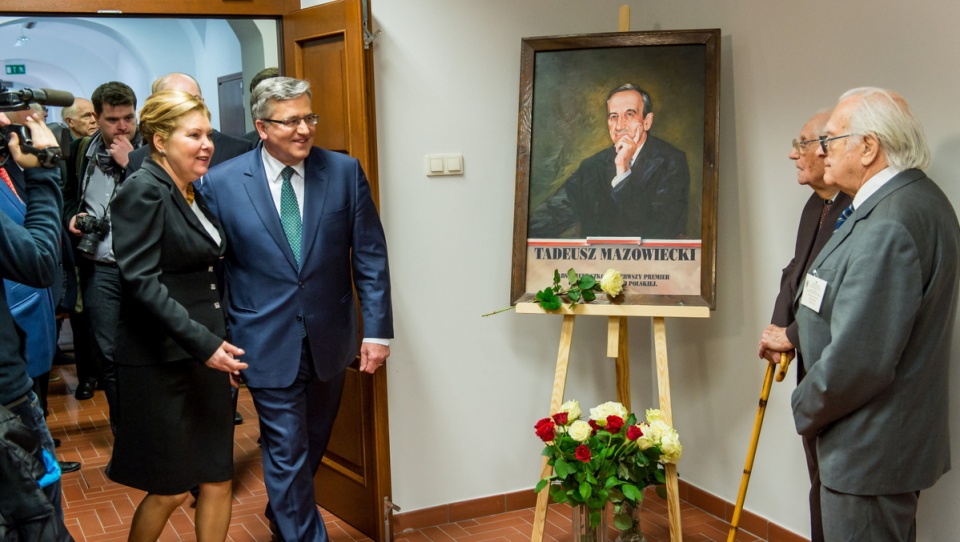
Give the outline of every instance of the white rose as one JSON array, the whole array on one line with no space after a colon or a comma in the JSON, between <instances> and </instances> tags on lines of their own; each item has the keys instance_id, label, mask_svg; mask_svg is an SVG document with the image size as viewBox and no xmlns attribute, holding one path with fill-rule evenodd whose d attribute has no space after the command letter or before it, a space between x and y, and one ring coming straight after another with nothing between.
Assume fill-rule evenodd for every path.
<instances>
[{"instance_id":1,"label":"white rose","mask_svg":"<svg viewBox=\"0 0 960 542\"><path fill-rule=\"evenodd\" d=\"M568 423L576 420L580 418L581 414L581 410L579 404L576 400L571 400L562 404L557 412L566 412L568 415Z\"/></svg>"},{"instance_id":2,"label":"white rose","mask_svg":"<svg viewBox=\"0 0 960 542\"><path fill-rule=\"evenodd\" d=\"M662 435L661 444L661 450L663 454L660 459L665 463L676 463L680 458L682 454L682 447L680 443L678 434L675 430L671 429Z\"/></svg>"},{"instance_id":3,"label":"white rose","mask_svg":"<svg viewBox=\"0 0 960 542\"><path fill-rule=\"evenodd\" d=\"M603 291L611 297L615 297L621 293L624 281L620 273L614 269L608 269L602 276L600 280L600 286Z\"/></svg>"},{"instance_id":4,"label":"white rose","mask_svg":"<svg viewBox=\"0 0 960 542\"><path fill-rule=\"evenodd\" d=\"M598 422L601 426L605 425L607 417L613 415L618 416L626 421L628 413L624 406L617 402L607 402L590 409L590 419Z\"/></svg>"},{"instance_id":5,"label":"white rose","mask_svg":"<svg viewBox=\"0 0 960 542\"><path fill-rule=\"evenodd\" d=\"M641 450L646 450L656 445L657 441L652 438L652 433L651 429L649 425L645 423L640 423L642 424L638 424L642 432L642 436L637 439L637 444Z\"/></svg>"},{"instance_id":6,"label":"white rose","mask_svg":"<svg viewBox=\"0 0 960 542\"><path fill-rule=\"evenodd\" d=\"M646 409L646 417L647 421L651 423L655 421L659 421L663 420L663 414L661 410L657 409Z\"/></svg>"},{"instance_id":7,"label":"white rose","mask_svg":"<svg viewBox=\"0 0 960 542\"><path fill-rule=\"evenodd\" d=\"M580 420L576 420L568 427L568 435L576 441L582 443L588 440L592 433L592 428L587 421Z\"/></svg>"}]
</instances>

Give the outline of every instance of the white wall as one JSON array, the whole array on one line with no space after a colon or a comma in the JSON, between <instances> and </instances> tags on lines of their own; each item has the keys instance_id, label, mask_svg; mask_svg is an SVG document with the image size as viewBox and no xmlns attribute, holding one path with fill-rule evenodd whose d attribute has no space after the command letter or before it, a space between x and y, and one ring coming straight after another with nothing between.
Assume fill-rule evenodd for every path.
<instances>
[{"instance_id":1,"label":"white wall","mask_svg":"<svg viewBox=\"0 0 960 542\"><path fill-rule=\"evenodd\" d=\"M389 364L391 434L394 501L406 511L533 487L536 482L540 447L531 427L548 409L561 318L508 313L481 320L480 314L508 304L515 176L520 44L522 37L616 31L619 0L489 0L481 3L428 0L373 0L374 27L384 31L374 47L383 217L390 244L397 334ZM832 105L845 89L877 84L903 93L925 125L934 157L929 173L958 205L960 193L955 173L960 167L957 98L960 93L960 51L954 38L960 5L946 2L901 3L889 0L811 1L804 3L689 0L632 2L632 30L715 28L722 29L721 126L717 309L710 320L668 321L674 418L685 447L680 476L696 486L734 502L755 414L764 366L755 355L759 333L769 320L781 269L791 258L797 218L809 190L796 185L795 168L786 156L802 124L815 110ZM746 507L789 529L808 535L805 467L799 438L794 432L789 403L794 373L773 388ZM612 362L604 357L605 321L583 317L577 324L567 396L588 405L615 398ZM953 510L960 492L956 475L949 474L920 498L920 540L949 540L960 531L960 517ZM651 366L649 319L630 321L634 409L656 405L655 382ZM466 173L463 177L428 178L423 174L425 153L463 152ZM951 409L955 436L960 420L955 404Z\"/></svg>"}]
</instances>

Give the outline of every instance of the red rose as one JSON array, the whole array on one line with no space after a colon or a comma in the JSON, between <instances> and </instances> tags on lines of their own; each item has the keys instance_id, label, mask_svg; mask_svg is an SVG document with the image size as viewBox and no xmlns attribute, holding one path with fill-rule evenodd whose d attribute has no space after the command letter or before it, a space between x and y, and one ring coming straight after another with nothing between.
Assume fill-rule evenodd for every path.
<instances>
[{"instance_id":1,"label":"red rose","mask_svg":"<svg viewBox=\"0 0 960 542\"><path fill-rule=\"evenodd\" d=\"M581 445L576 448L575 453L575 457L580 461L586 463L591 460L591 452L589 448L585 445Z\"/></svg>"},{"instance_id":2,"label":"red rose","mask_svg":"<svg viewBox=\"0 0 960 542\"><path fill-rule=\"evenodd\" d=\"M594 436L598 430L602 428L597 424L595 420L591 419L587 421L589 422L588 423L591 427L593 431Z\"/></svg>"},{"instance_id":3,"label":"red rose","mask_svg":"<svg viewBox=\"0 0 960 542\"><path fill-rule=\"evenodd\" d=\"M538 437L545 442L549 442L555 440L555 426L553 421L549 418L543 418L535 424L535 430Z\"/></svg>"},{"instance_id":4,"label":"red rose","mask_svg":"<svg viewBox=\"0 0 960 542\"><path fill-rule=\"evenodd\" d=\"M553 417L553 421L558 425L564 426L568 424L569 412L557 412Z\"/></svg>"},{"instance_id":5,"label":"red rose","mask_svg":"<svg viewBox=\"0 0 960 542\"><path fill-rule=\"evenodd\" d=\"M612 434L616 434L619 433L623 426L624 422L622 418L616 415L612 415L607 417L606 430Z\"/></svg>"},{"instance_id":6,"label":"red rose","mask_svg":"<svg viewBox=\"0 0 960 542\"><path fill-rule=\"evenodd\" d=\"M636 425L632 425L627 429L627 433L626 435L627 439L631 441L635 441L641 437L643 433L640 427Z\"/></svg>"}]
</instances>

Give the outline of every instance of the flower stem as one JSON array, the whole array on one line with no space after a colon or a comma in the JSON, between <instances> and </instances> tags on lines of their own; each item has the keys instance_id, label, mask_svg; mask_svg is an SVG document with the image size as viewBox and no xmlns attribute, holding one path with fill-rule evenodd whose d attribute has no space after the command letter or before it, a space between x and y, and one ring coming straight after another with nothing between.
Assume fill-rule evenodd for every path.
<instances>
[{"instance_id":1,"label":"flower stem","mask_svg":"<svg viewBox=\"0 0 960 542\"><path fill-rule=\"evenodd\" d=\"M498 314L512 309L516 307L512 306L511 306L503 309L502 309L488 313L482 315L482 317L485 317Z\"/></svg>"}]
</instances>

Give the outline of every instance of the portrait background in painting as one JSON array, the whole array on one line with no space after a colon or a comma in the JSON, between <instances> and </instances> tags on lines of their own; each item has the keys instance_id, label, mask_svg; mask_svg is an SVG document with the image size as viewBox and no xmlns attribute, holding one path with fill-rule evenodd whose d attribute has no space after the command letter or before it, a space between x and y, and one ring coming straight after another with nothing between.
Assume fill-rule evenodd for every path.
<instances>
[{"instance_id":1,"label":"portrait background in painting","mask_svg":"<svg viewBox=\"0 0 960 542\"><path fill-rule=\"evenodd\" d=\"M685 238L701 239L705 76L705 48L700 45L663 45L657 46L614 47L538 52L536 56L532 109L529 213L556 192L585 159L613 145L608 131L606 101L610 91L626 83L633 83L645 90L651 97L654 116L650 133L684 152L691 173Z\"/></svg>"}]
</instances>

